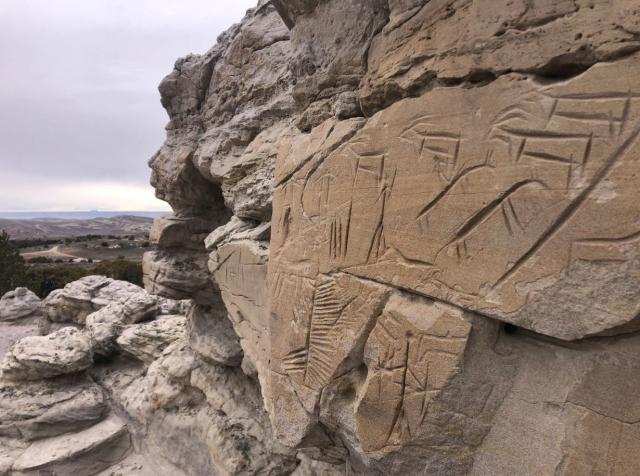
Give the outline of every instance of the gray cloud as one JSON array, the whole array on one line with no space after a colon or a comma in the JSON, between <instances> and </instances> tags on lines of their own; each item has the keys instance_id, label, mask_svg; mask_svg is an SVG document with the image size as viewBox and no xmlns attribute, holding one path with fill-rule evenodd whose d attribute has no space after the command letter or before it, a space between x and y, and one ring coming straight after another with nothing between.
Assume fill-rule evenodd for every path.
<instances>
[{"instance_id":1,"label":"gray cloud","mask_svg":"<svg viewBox=\"0 0 640 476\"><path fill-rule=\"evenodd\" d=\"M212 46L219 33L241 19L246 9L256 4L255 0L57 0L1 0L0 5L0 60L2 64L0 78L0 210L77 208L82 209L104 208L104 198L98 203L93 195L80 192L76 200L56 204L56 195L63 196L71 183L81 191L103 186L102 197L117 184L139 191L147 186L149 173L145 163L163 141L166 114L160 105L157 84L172 68L174 60L191 52L202 53ZM125 197L114 197L111 208L122 209Z\"/></svg>"}]
</instances>

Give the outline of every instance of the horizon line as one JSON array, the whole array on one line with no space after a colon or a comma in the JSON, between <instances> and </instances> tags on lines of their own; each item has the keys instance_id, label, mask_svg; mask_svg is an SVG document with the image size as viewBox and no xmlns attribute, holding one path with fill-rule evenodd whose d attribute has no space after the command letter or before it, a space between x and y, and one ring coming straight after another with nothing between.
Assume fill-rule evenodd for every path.
<instances>
[{"instance_id":1,"label":"horizon line","mask_svg":"<svg viewBox=\"0 0 640 476\"><path fill-rule=\"evenodd\" d=\"M0 213L85 213L89 212L104 213L116 213L136 212L153 213L157 213L172 212L172 209L166 210L143 210L139 209L123 210L99 210L95 209L73 210L8 210L4 210L0 209Z\"/></svg>"}]
</instances>

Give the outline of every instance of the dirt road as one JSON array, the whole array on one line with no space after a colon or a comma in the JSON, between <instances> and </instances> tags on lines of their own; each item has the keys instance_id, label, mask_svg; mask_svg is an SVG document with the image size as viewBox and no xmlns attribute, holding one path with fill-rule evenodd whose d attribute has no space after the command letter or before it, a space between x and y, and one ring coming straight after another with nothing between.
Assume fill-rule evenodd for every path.
<instances>
[{"instance_id":1,"label":"dirt road","mask_svg":"<svg viewBox=\"0 0 640 476\"><path fill-rule=\"evenodd\" d=\"M23 253L22 256L27 260L40 257L44 257L52 259L64 258L69 259L76 259L81 257L66 253L60 250L60 245L57 245L47 250Z\"/></svg>"}]
</instances>

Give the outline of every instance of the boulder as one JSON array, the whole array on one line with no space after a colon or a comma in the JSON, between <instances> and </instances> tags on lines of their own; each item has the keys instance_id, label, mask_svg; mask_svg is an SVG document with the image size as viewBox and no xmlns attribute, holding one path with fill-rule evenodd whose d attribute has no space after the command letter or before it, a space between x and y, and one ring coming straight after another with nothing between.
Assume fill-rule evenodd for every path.
<instances>
[{"instance_id":1,"label":"boulder","mask_svg":"<svg viewBox=\"0 0 640 476\"><path fill-rule=\"evenodd\" d=\"M67 327L45 336L28 336L15 343L5 357L2 366L2 377L13 380L36 380L79 372L88 368L93 364L93 354L89 336L84 332L72 327Z\"/></svg>"},{"instance_id":2,"label":"boulder","mask_svg":"<svg viewBox=\"0 0 640 476\"><path fill-rule=\"evenodd\" d=\"M175 300L167 298L161 296L157 296L158 302L158 309L160 315L172 315L179 314L183 315L187 313L191 302L190 300Z\"/></svg>"},{"instance_id":3,"label":"boulder","mask_svg":"<svg viewBox=\"0 0 640 476\"><path fill-rule=\"evenodd\" d=\"M94 353L106 357L112 354L116 349L116 339L126 325L139 322L156 316L160 311L159 298L143 292L142 293L132 294L122 301L112 303L87 316L85 324L90 337Z\"/></svg>"},{"instance_id":4,"label":"boulder","mask_svg":"<svg viewBox=\"0 0 640 476\"><path fill-rule=\"evenodd\" d=\"M207 256L203 245L202 250L198 251L189 249L178 251L157 250L145 253L143 260L143 268L145 287L151 293L175 300L194 299L200 302L206 303L211 301L211 296L215 291L206 268Z\"/></svg>"},{"instance_id":5,"label":"boulder","mask_svg":"<svg viewBox=\"0 0 640 476\"><path fill-rule=\"evenodd\" d=\"M201 357L205 360L225 365L234 366L240 365L243 355L239 337L234 331L232 323L220 298L216 296L217 304L210 306L195 304L191 307L187 315L187 334L191 348Z\"/></svg>"},{"instance_id":6,"label":"boulder","mask_svg":"<svg viewBox=\"0 0 640 476\"><path fill-rule=\"evenodd\" d=\"M163 316L155 320L147 323L131 325L125 329L117 339L118 346L123 350L148 365L161 356L164 349L177 340L185 337L186 327L186 320L185 316Z\"/></svg>"},{"instance_id":7,"label":"boulder","mask_svg":"<svg viewBox=\"0 0 640 476\"><path fill-rule=\"evenodd\" d=\"M49 320L56 322L74 322L80 324L84 324L86 317L93 312L113 302L122 302L126 300L132 295L144 293L143 289L129 282L115 280L102 276L88 276L68 284L62 289L53 291L43 302L44 311Z\"/></svg>"},{"instance_id":8,"label":"boulder","mask_svg":"<svg viewBox=\"0 0 640 476\"><path fill-rule=\"evenodd\" d=\"M155 219L148 238L160 248L173 248L177 247L190 248L197 250L201 248L203 238L211 228L211 221L203 218L193 217L188 218L172 216L163 216Z\"/></svg>"},{"instance_id":9,"label":"boulder","mask_svg":"<svg viewBox=\"0 0 640 476\"><path fill-rule=\"evenodd\" d=\"M97 355L107 357L114 353L117 349L116 340L124 328L124 317L122 311L123 306L117 302L106 306L95 312L87 316L85 324L86 330L89 336L93 352Z\"/></svg>"},{"instance_id":10,"label":"boulder","mask_svg":"<svg viewBox=\"0 0 640 476\"><path fill-rule=\"evenodd\" d=\"M128 324L140 322L146 320L151 319L160 313L159 297L143 292L128 295L123 299L113 304L120 307L119 311L123 323Z\"/></svg>"},{"instance_id":11,"label":"boulder","mask_svg":"<svg viewBox=\"0 0 640 476\"><path fill-rule=\"evenodd\" d=\"M108 412L109 408L102 389L88 379L72 377L33 382L16 382L0 381L0 436L18 438L29 441L58 435L69 432L82 430L102 420Z\"/></svg>"},{"instance_id":12,"label":"boulder","mask_svg":"<svg viewBox=\"0 0 640 476\"><path fill-rule=\"evenodd\" d=\"M0 299L0 321L11 321L40 314L41 310L41 301L36 294L24 287L20 287L3 295Z\"/></svg>"}]
</instances>

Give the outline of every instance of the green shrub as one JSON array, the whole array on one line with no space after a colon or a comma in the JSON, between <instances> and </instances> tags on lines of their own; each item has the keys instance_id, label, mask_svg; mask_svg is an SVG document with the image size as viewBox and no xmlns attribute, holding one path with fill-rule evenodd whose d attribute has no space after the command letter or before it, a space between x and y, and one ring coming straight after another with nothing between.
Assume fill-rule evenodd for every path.
<instances>
[{"instance_id":1,"label":"green shrub","mask_svg":"<svg viewBox=\"0 0 640 476\"><path fill-rule=\"evenodd\" d=\"M59 266L28 266L20 254L17 244L12 243L8 234L2 230L0 234L0 296L9 291L21 286L29 288L43 299L54 290L61 288L69 283L91 274L103 275L114 279L128 281L134 284L142 286L142 266L140 262L129 261L122 258L112 261L101 262L91 269L67 264L61 259L52 260L45 257L34 258L31 262L36 263L57 263Z\"/></svg>"},{"instance_id":2,"label":"green shrub","mask_svg":"<svg viewBox=\"0 0 640 476\"><path fill-rule=\"evenodd\" d=\"M129 261L121 258L113 261L105 261L96 265L91 274L105 275L114 279L127 281L137 285L142 286L143 282L142 277L142 266L140 262Z\"/></svg>"},{"instance_id":3,"label":"green shrub","mask_svg":"<svg viewBox=\"0 0 640 476\"><path fill-rule=\"evenodd\" d=\"M0 231L0 296L12 290L21 285L25 277L26 269L25 261L20 254L18 248L11 243L9 235L4 231Z\"/></svg>"},{"instance_id":4,"label":"green shrub","mask_svg":"<svg viewBox=\"0 0 640 476\"><path fill-rule=\"evenodd\" d=\"M38 264L53 263L53 261L51 258L44 256L36 256L38 257L31 258L27 260L28 265L29 264Z\"/></svg>"},{"instance_id":5,"label":"green shrub","mask_svg":"<svg viewBox=\"0 0 640 476\"><path fill-rule=\"evenodd\" d=\"M62 288L67 284L93 273L89 270L80 267L64 266L46 267L30 267L27 271L26 278L21 285L27 287L37 294L41 298L48 296L53 290Z\"/></svg>"}]
</instances>

